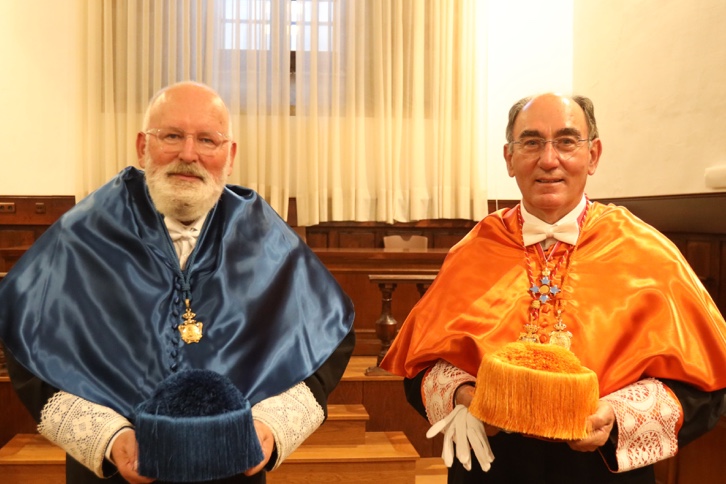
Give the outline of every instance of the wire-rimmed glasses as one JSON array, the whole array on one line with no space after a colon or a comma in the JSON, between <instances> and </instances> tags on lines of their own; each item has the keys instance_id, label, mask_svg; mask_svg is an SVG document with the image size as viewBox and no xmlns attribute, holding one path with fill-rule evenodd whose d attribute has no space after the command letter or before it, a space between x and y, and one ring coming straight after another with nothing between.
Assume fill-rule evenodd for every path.
<instances>
[{"instance_id":1,"label":"wire-rimmed glasses","mask_svg":"<svg viewBox=\"0 0 726 484\"><path fill-rule=\"evenodd\" d=\"M517 149L526 156L533 156L537 155L543 151L547 143L551 143L553 147L564 161L573 156L576 151L586 142L592 141L589 139L580 139L574 136L562 136L549 140L539 137L532 136L530 137L523 137L518 140L511 143L513 145L517 145Z\"/></svg>"},{"instance_id":2,"label":"wire-rimmed glasses","mask_svg":"<svg viewBox=\"0 0 726 484\"><path fill-rule=\"evenodd\" d=\"M230 139L222 133L216 131L192 133L187 133L181 130L172 128L152 128L145 131L145 134L155 136L159 141L163 152L170 153L177 153L182 151L187 138L191 137L193 139L196 152L200 155L214 155L222 145Z\"/></svg>"}]
</instances>

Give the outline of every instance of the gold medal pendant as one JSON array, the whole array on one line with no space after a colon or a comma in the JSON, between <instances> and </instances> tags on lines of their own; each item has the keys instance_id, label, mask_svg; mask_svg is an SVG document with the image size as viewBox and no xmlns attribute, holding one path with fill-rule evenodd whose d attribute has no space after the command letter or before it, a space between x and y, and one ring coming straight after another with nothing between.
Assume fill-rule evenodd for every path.
<instances>
[{"instance_id":1,"label":"gold medal pendant","mask_svg":"<svg viewBox=\"0 0 726 484\"><path fill-rule=\"evenodd\" d=\"M186 306L186 310L183 316L184 322L178 326L178 329L184 342L188 344L193 343L198 343L201 339L203 335L202 333L203 323L195 321L194 318L197 315L191 311L190 304L190 299L185 299Z\"/></svg>"},{"instance_id":2,"label":"gold medal pendant","mask_svg":"<svg viewBox=\"0 0 726 484\"><path fill-rule=\"evenodd\" d=\"M551 344L563 347L569 350L571 347L572 333L566 329L566 325L562 322L561 315L562 311L561 309L557 311L557 321L554 327L554 331L549 333L550 338L549 339L550 344Z\"/></svg>"}]
</instances>

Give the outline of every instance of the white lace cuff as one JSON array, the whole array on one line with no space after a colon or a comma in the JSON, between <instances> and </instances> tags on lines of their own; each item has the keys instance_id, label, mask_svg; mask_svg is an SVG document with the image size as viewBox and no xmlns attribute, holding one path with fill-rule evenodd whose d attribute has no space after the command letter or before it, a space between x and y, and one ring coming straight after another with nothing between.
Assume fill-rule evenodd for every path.
<instances>
[{"instance_id":1,"label":"white lace cuff","mask_svg":"<svg viewBox=\"0 0 726 484\"><path fill-rule=\"evenodd\" d=\"M618 469L614 472L623 472L648 465L675 455L678 449L676 427L681 415L680 405L671 395L660 381L650 378L637 382L602 398L611 404L614 410L618 427L616 454Z\"/></svg>"},{"instance_id":2,"label":"white lace cuff","mask_svg":"<svg viewBox=\"0 0 726 484\"><path fill-rule=\"evenodd\" d=\"M475 383L477 378L443 360L439 360L427 373L424 377L422 383L422 389L427 416L431 425L441 420L451 413L454 408L454 400L455 392L459 386L465 383Z\"/></svg>"},{"instance_id":3,"label":"white lace cuff","mask_svg":"<svg viewBox=\"0 0 726 484\"><path fill-rule=\"evenodd\" d=\"M252 406L252 418L266 424L272 430L277 450L277 459L272 469L276 468L316 430L324 422L324 412L312 393L305 383L301 382L283 393L266 399Z\"/></svg>"},{"instance_id":4,"label":"white lace cuff","mask_svg":"<svg viewBox=\"0 0 726 484\"><path fill-rule=\"evenodd\" d=\"M61 448L79 462L94 472L97 476L103 478L103 464L107 447L114 435L121 429L132 426L128 420L110 408L90 402L79 397L60 391L53 395L43 408L38 429L39 433Z\"/></svg>"}]
</instances>

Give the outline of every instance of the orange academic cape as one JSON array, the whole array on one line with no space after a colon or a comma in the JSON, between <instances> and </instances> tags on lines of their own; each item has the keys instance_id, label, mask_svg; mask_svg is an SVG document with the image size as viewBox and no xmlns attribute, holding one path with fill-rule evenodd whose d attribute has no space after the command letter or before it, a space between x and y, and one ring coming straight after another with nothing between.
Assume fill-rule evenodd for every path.
<instances>
[{"instance_id":1,"label":"orange academic cape","mask_svg":"<svg viewBox=\"0 0 726 484\"><path fill-rule=\"evenodd\" d=\"M572 350L586 367L598 374L601 397L646 377L680 380L706 392L726 387L726 324L715 304L677 248L667 238L623 208L594 202L589 209L576 246L572 252L560 295L564 302L562 318L572 335ZM408 316L381 365L390 372L410 378L441 359L476 376L483 355L508 342L516 341L524 328L532 298L517 212L515 208L501 210L486 217L449 252L437 278ZM567 246L562 244L551 257L556 259ZM531 250L530 259L539 262L539 256ZM551 312L542 316L552 318Z\"/></svg>"}]
</instances>

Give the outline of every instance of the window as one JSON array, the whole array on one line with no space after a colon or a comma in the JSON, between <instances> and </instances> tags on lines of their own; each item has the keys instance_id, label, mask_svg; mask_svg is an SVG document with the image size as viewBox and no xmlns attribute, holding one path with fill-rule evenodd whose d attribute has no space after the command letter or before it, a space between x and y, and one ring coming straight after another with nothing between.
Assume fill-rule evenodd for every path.
<instances>
[{"instance_id":1,"label":"window","mask_svg":"<svg viewBox=\"0 0 726 484\"><path fill-rule=\"evenodd\" d=\"M222 56L225 64L235 55L250 51L269 52L266 58L271 62L284 62L283 54L289 49L289 66L278 65L279 68L284 68L290 73L290 104L293 115L295 103L295 78L298 64L298 53L311 52L315 32L315 46L320 61L327 63L333 46L333 21L336 8L341 4L332 0L320 0L314 3L300 0L290 0L283 2L272 0L223 0L222 11ZM241 86L241 91L246 92L245 87Z\"/></svg>"}]
</instances>

